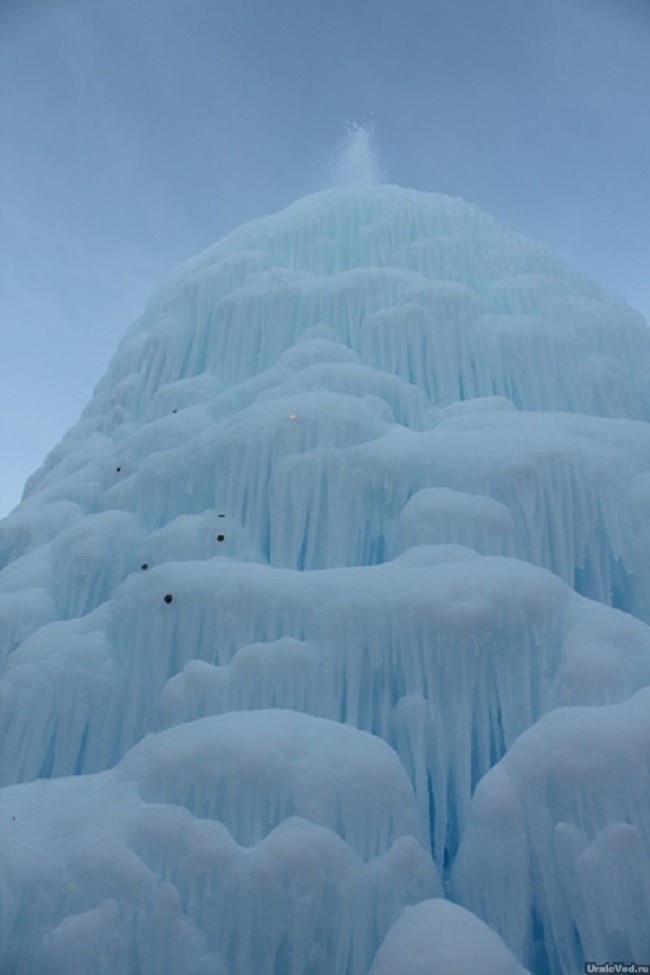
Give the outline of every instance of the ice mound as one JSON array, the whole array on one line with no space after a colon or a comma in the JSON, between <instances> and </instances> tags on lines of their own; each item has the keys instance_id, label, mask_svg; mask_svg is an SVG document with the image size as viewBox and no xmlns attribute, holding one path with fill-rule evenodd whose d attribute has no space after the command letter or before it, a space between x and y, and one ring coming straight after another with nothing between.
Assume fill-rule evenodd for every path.
<instances>
[{"instance_id":1,"label":"ice mound","mask_svg":"<svg viewBox=\"0 0 650 975\"><path fill-rule=\"evenodd\" d=\"M519 738L502 760L479 784L454 870L454 892L468 906L496 928L519 957L536 958L538 970L559 973L579 971L586 959L650 958L650 848L650 689L646 688L632 698L611 707L559 709L551 713Z\"/></svg>"},{"instance_id":2,"label":"ice mound","mask_svg":"<svg viewBox=\"0 0 650 975\"><path fill-rule=\"evenodd\" d=\"M425 848L426 844L411 785L398 757L382 740L350 726L279 709L229 713L183 725L146 738L121 762L119 777L137 781L140 794L148 802L169 802L188 807L194 816L222 821L241 846L253 847L284 820L297 816L335 831L364 861L382 855L400 836L417 836Z\"/></svg>"},{"instance_id":3,"label":"ice mound","mask_svg":"<svg viewBox=\"0 0 650 975\"><path fill-rule=\"evenodd\" d=\"M349 727L284 711L237 713L181 727L144 739L114 771L10 787L0 792L0 860L0 970L45 973L176 975L190 971L198 975L300 972L365 974L382 936L404 905L442 892L431 858L412 833L418 829L416 803L406 775L395 754L380 740Z\"/></svg>"},{"instance_id":4,"label":"ice mound","mask_svg":"<svg viewBox=\"0 0 650 975\"><path fill-rule=\"evenodd\" d=\"M591 956L643 962L647 895L640 872L648 857L644 697L650 671L650 333L638 314L545 250L459 200L381 185L327 190L238 230L173 273L126 334L83 416L28 482L23 502L0 526L0 967L3 974L373 975L455 969L574 975Z\"/></svg>"},{"instance_id":5,"label":"ice mound","mask_svg":"<svg viewBox=\"0 0 650 975\"><path fill-rule=\"evenodd\" d=\"M370 975L432 975L486 975L528 975L523 968L494 932L478 919L457 905L441 899L432 899L406 909L389 931L372 965Z\"/></svg>"},{"instance_id":6,"label":"ice mound","mask_svg":"<svg viewBox=\"0 0 650 975\"><path fill-rule=\"evenodd\" d=\"M509 555L514 554L515 522L508 507L492 498L439 487L423 489L415 493L402 509L400 516L400 533L402 544L407 548L421 544L444 544L450 542L469 545L484 553Z\"/></svg>"}]
</instances>

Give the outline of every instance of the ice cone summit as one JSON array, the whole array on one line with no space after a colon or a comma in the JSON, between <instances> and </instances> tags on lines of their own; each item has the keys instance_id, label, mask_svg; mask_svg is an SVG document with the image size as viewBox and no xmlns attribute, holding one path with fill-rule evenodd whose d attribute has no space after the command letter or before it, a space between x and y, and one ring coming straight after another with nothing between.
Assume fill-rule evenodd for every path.
<instances>
[{"instance_id":1,"label":"ice cone summit","mask_svg":"<svg viewBox=\"0 0 650 975\"><path fill-rule=\"evenodd\" d=\"M127 332L81 419L28 482L23 502L0 526L0 971L6 975L416 975L438 973L576 975L587 961L650 961L650 697L650 332L639 315L553 255L460 200L387 186L330 189L240 228L172 274Z\"/></svg>"}]
</instances>

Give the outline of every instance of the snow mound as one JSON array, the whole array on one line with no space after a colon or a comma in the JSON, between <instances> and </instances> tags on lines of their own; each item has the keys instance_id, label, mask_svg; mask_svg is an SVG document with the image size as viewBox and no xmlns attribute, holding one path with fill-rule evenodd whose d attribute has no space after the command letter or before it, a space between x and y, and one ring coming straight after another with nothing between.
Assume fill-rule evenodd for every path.
<instances>
[{"instance_id":1,"label":"snow mound","mask_svg":"<svg viewBox=\"0 0 650 975\"><path fill-rule=\"evenodd\" d=\"M335 831L361 858L368 859L381 855L401 836L417 836L425 848L426 842L411 786L402 763L382 740L349 726L280 709L271 711L233 712L182 725L147 738L130 751L120 766L120 778L136 780L140 794L147 802L170 802L188 807L194 816L215 819L225 824L240 846L254 846L284 820L297 816Z\"/></svg>"},{"instance_id":2,"label":"snow mound","mask_svg":"<svg viewBox=\"0 0 650 975\"><path fill-rule=\"evenodd\" d=\"M460 906L441 899L432 899L406 909L389 931L377 954L370 971L370 975L436 975L515 975L527 975L524 969L494 932L481 921Z\"/></svg>"},{"instance_id":3,"label":"snow mound","mask_svg":"<svg viewBox=\"0 0 650 975\"><path fill-rule=\"evenodd\" d=\"M442 892L431 858L410 830L417 825L417 807L405 773L392 751L380 740L351 728L287 712L249 712L183 726L146 739L114 771L16 786L0 791L0 896L0 971L125 975L135 971L147 975L216 975L274 975L278 970L326 975L365 975L381 938L404 905Z\"/></svg>"}]
</instances>

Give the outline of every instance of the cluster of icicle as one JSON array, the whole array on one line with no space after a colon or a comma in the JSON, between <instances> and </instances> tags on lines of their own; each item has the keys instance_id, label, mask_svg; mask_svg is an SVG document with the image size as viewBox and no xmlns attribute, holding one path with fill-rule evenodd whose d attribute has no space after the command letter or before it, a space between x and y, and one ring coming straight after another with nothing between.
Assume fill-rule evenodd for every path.
<instances>
[{"instance_id":1,"label":"cluster of icicle","mask_svg":"<svg viewBox=\"0 0 650 975\"><path fill-rule=\"evenodd\" d=\"M458 200L385 186L332 188L240 229L176 271L127 333L84 415L28 483L24 501L0 526L0 969L4 975L453 975L576 975L587 961L650 959L650 699L650 350L650 332L638 315L534 243L502 230L494 220Z\"/></svg>"}]
</instances>

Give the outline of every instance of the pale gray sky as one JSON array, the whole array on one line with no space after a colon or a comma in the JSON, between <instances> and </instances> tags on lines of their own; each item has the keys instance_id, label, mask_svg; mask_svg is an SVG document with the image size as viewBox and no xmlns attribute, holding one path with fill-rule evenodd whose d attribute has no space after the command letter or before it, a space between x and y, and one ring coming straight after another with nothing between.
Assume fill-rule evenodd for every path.
<instances>
[{"instance_id":1,"label":"pale gray sky","mask_svg":"<svg viewBox=\"0 0 650 975\"><path fill-rule=\"evenodd\" d=\"M0 361L0 515L17 503L24 481L80 414L126 326L138 315L155 283L173 266L247 219L269 213L326 184L329 164L348 121L371 119L390 182L458 195L492 213L508 227L541 240L650 317L650 0L272 0L0 0L0 287L2 346Z\"/></svg>"}]
</instances>

